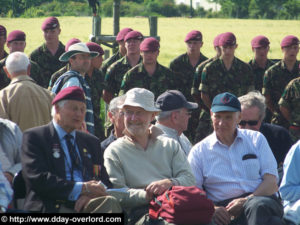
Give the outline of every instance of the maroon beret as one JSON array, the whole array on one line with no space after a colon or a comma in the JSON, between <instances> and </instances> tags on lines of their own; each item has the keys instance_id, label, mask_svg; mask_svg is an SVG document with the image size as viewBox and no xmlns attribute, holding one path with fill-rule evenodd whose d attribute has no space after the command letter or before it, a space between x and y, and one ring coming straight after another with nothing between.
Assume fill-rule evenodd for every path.
<instances>
[{"instance_id":1,"label":"maroon beret","mask_svg":"<svg viewBox=\"0 0 300 225\"><path fill-rule=\"evenodd\" d=\"M59 22L57 18L55 17L50 17L46 18L42 24L41 29L44 31L48 29L54 29L58 27L59 27Z\"/></svg>"},{"instance_id":2,"label":"maroon beret","mask_svg":"<svg viewBox=\"0 0 300 225\"><path fill-rule=\"evenodd\" d=\"M219 46L224 46L228 45L232 46L236 44L236 39L235 35L231 32L225 32L227 33L223 33L220 38L219 42Z\"/></svg>"},{"instance_id":3,"label":"maroon beret","mask_svg":"<svg viewBox=\"0 0 300 225\"><path fill-rule=\"evenodd\" d=\"M116 41L123 41L125 37L127 34L128 33L132 31L134 31L130 28L124 28L120 31L119 32L116 38Z\"/></svg>"},{"instance_id":4,"label":"maroon beret","mask_svg":"<svg viewBox=\"0 0 300 225\"><path fill-rule=\"evenodd\" d=\"M77 86L73 86L62 89L57 95L56 95L52 102L52 106L53 105L62 100L74 100L78 101L85 102L85 97L83 89Z\"/></svg>"},{"instance_id":5,"label":"maroon beret","mask_svg":"<svg viewBox=\"0 0 300 225\"><path fill-rule=\"evenodd\" d=\"M155 51L159 50L160 46L159 41L156 39L152 37L150 37L145 39L144 39L140 46L140 50L143 51Z\"/></svg>"},{"instance_id":6,"label":"maroon beret","mask_svg":"<svg viewBox=\"0 0 300 225\"><path fill-rule=\"evenodd\" d=\"M7 42L18 41L24 41L26 40L26 36L24 32L20 30L15 30L11 32L10 32L7 37Z\"/></svg>"},{"instance_id":7,"label":"maroon beret","mask_svg":"<svg viewBox=\"0 0 300 225\"><path fill-rule=\"evenodd\" d=\"M191 40L195 40L202 41L202 34L201 32L196 30L193 30L189 32L186 36L184 40L186 42L190 41Z\"/></svg>"},{"instance_id":8,"label":"maroon beret","mask_svg":"<svg viewBox=\"0 0 300 225\"><path fill-rule=\"evenodd\" d=\"M213 43L214 47L218 47L219 45L219 41L223 33L222 33L218 35L214 38L214 39Z\"/></svg>"},{"instance_id":9,"label":"maroon beret","mask_svg":"<svg viewBox=\"0 0 300 225\"><path fill-rule=\"evenodd\" d=\"M254 48L266 47L269 46L270 43L269 40L266 36L260 35L255 37L254 37L251 42L251 46Z\"/></svg>"},{"instance_id":10,"label":"maroon beret","mask_svg":"<svg viewBox=\"0 0 300 225\"><path fill-rule=\"evenodd\" d=\"M5 27L2 25L0 25L0 36L5 36L6 37L7 32Z\"/></svg>"},{"instance_id":11,"label":"maroon beret","mask_svg":"<svg viewBox=\"0 0 300 225\"><path fill-rule=\"evenodd\" d=\"M101 55L104 55L104 52L101 46L98 44L94 42L87 42L86 44L90 51L98 52L100 56Z\"/></svg>"},{"instance_id":12,"label":"maroon beret","mask_svg":"<svg viewBox=\"0 0 300 225\"><path fill-rule=\"evenodd\" d=\"M125 35L124 40L125 42L130 39L135 39L142 40L143 38L142 32L141 34L139 31L131 31L129 32Z\"/></svg>"},{"instance_id":13,"label":"maroon beret","mask_svg":"<svg viewBox=\"0 0 300 225\"><path fill-rule=\"evenodd\" d=\"M299 40L296 36L290 35L289 35L285 37L284 38L281 42L281 47L287 47L293 45L297 45L299 44Z\"/></svg>"},{"instance_id":14,"label":"maroon beret","mask_svg":"<svg viewBox=\"0 0 300 225\"><path fill-rule=\"evenodd\" d=\"M66 43L65 48L66 53L67 52L70 46L74 44L82 42L80 40L76 38L73 38L71 39Z\"/></svg>"}]
</instances>

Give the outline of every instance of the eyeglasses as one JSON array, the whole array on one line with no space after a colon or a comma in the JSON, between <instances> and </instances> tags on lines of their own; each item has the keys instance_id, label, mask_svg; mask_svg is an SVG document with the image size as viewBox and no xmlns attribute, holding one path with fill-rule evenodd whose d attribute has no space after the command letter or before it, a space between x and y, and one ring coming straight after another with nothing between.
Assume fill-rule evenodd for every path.
<instances>
[{"instance_id":1,"label":"eyeglasses","mask_svg":"<svg viewBox=\"0 0 300 225\"><path fill-rule=\"evenodd\" d=\"M244 126L247 124L250 126L254 126L258 124L259 120L251 120L247 121L245 120L241 120L239 124L239 125Z\"/></svg>"}]
</instances>

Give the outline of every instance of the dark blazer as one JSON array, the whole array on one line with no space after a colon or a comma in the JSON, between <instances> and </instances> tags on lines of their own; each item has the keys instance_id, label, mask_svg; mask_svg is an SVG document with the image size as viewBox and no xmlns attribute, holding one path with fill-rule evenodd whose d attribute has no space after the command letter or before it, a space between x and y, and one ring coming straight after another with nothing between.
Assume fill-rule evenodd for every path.
<instances>
[{"instance_id":1,"label":"dark blazer","mask_svg":"<svg viewBox=\"0 0 300 225\"><path fill-rule=\"evenodd\" d=\"M73 181L66 180L65 163L63 151L61 147L57 133L52 122L43 126L33 128L25 131L23 137L21 158L23 169L22 171L26 186L25 210L39 212L58 212L61 204L70 203L68 197L73 188L75 182ZM111 186L103 161L103 154L101 154L100 146L100 142L98 138L92 135L80 131L76 131L76 143L84 166L91 179L100 180L109 187ZM94 172L94 167L96 167L100 168L100 173Z\"/></svg>"}]
</instances>

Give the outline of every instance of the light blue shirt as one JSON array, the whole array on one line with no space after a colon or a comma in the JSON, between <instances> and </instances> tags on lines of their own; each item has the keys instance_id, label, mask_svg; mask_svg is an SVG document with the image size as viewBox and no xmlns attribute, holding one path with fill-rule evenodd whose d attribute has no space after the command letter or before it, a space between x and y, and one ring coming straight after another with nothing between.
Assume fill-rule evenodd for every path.
<instances>
[{"instance_id":1,"label":"light blue shirt","mask_svg":"<svg viewBox=\"0 0 300 225\"><path fill-rule=\"evenodd\" d=\"M68 150L66 141L65 136L67 133L64 129L53 120L53 124L56 131L58 135L61 146L64 152L66 177L67 180L71 180L71 159ZM76 201L78 198L81 192L83 183L83 179L82 172L77 170L74 170L73 177L75 184L68 198L71 201ZM76 134L75 130L70 133L74 138L70 141L74 142L72 143L75 147L75 151L76 150L79 157L81 159L77 145L75 143Z\"/></svg>"},{"instance_id":2,"label":"light blue shirt","mask_svg":"<svg viewBox=\"0 0 300 225\"><path fill-rule=\"evenodd\" d=\"M207 137L192 148L188 158L190 164L196 180L196 185L200 188L205 188L208 198L216 202L239 196L245 193L254 192L261 183L263 179L264 174L272 174L278 178L277 167L277 163L265 137L260 132L244 129L237 129L237 135L233 143L229 146L223 144L218 140L215 132ZM243 160L243 156L252 154L253 157Z\"/></svg>"},{"instance_id":3,"label":"light blue shirt","mask_svg":"<svg viewBox=\"0 0 300 225\"><path fill-rule=\"evenodd\" d=\"M6 209L12 199L13 191L9 183L4 175L2 171L1 162L0 165L0 206L4 206Z\"/></svg>"},{"instance_id":4,"label":"light blue shirt","mask_svg":"<svg viewBox=\"0 0 300 225\"><path fill-rule=\"evenodd\" d=\"M294 201L300 200L300 140L295 144L294 144L288 153L284 161L283 170L284 168L284 173L281 184L279 190L282 198L286 203L291 202L296 202Z\"/></svg>"},{"instance_id":5,"label":"light blue shirt","mask_svg":"<svg viewBox=\"0 0 300 225\"><path fill-rule=\"evenodd\" d=\"M192 147L192 145L188 139L183 133L179 136L177 131L176 130L163 125L159 123L156 123L155 126L162 130L165 133L161 135L167 137L168 137L173 139L179 142L180 145L186 156L188 156L189 153Z\"/></svg>"}]
</instances>

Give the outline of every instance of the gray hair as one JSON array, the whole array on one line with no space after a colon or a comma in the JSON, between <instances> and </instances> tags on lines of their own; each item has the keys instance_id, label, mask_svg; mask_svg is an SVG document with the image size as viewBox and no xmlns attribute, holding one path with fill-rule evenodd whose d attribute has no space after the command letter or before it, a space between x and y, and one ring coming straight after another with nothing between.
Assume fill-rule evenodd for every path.
<instances>
[{"instance_id":1,"label":"gray hair","mask_svg":"<svg viewBox=\"0 0 300 225\"><path fill-rule=\"evenodd\" d=\"M122 105L125 101L126 97L126 94L124 94L124 95L113 98L109 104L109 106L108 111L112 113L114 113L118 108L118 106Z\"/></svg>"},{"instance_id":2,"label":"gray hair","mask_svg":"<svg viewBox=\"0 0 300 225\"><path fill-rule=\"evenodd\" d=\"M266 105L265 101L265 97L258 91L252 91L238 98L240 102L242 107L248 109L252 107L256 107L259 109L260 113L260 118L262 121L265 117Z\"/></svg>"},{"instance_id":3,"label":"gray hair","mask_svg":"<svg viewBox=\"0 0 300 225\"><path fill-rule=\"evenodd\" d=\"M56 113L55 105L58 105L59 108L63 108L65 104L68 100L63 100L56 103L56 104L52 106L51 111L51 115L53 118Z\"/></svg>"},{"instance_id":4,"label":"gray hair","mask_svg":"<svg viewBox=\"0 0 300 225\"><path fill-rule=\"evenodd\" d=\"M12 53L7 57L5 65L8 71L11 75L15 73L17 73L27 71L28 65L29 67L30 62L28 58L25 53L16 51Z\"/></svg>"},{"instance_id":5,"label":"gray hair","mask_svg":"<svg viewBox=\"0 0 300 225\"><path fill-rule=\"evenodd\" d=\"M157 121L163 121L169 119L172 113L175 112L180 111L180 109L176 109L174 110L166 111L162 111L157 115L155 117Z\"/></svg>"}]
</instances>

